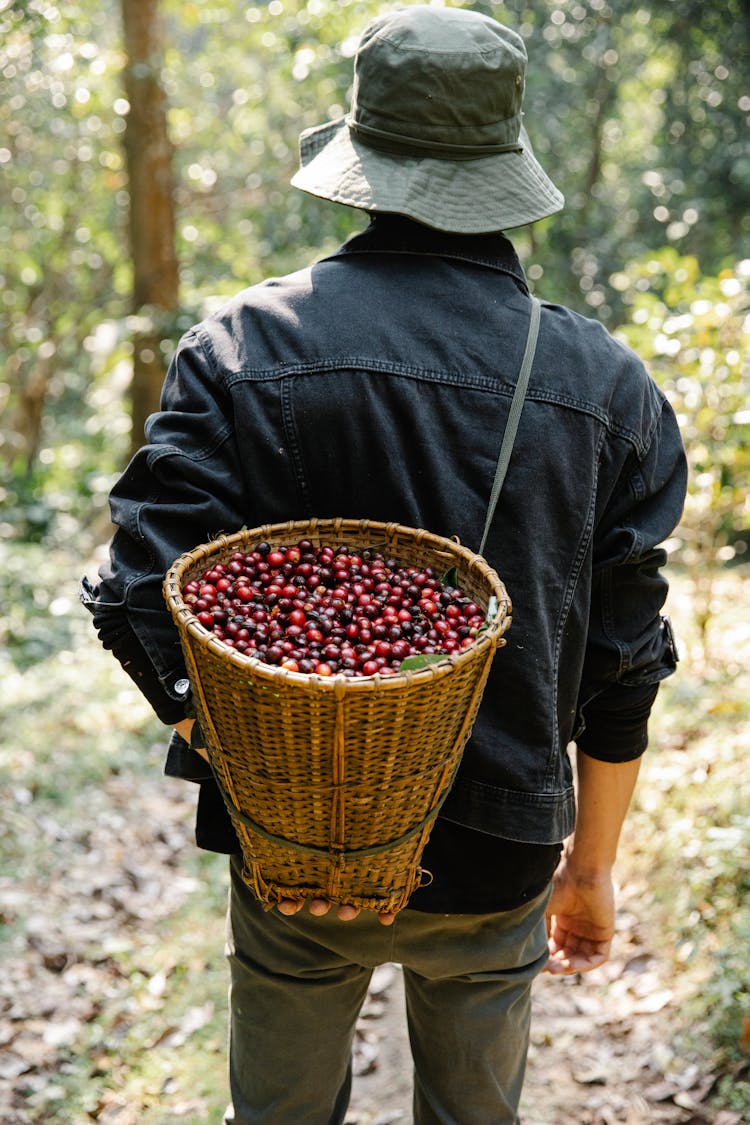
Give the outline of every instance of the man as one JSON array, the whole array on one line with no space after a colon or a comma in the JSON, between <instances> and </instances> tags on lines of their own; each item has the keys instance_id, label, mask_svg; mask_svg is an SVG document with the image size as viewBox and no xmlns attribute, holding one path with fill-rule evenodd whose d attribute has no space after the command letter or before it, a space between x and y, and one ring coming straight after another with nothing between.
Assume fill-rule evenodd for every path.
<instances>
[{"instance_id":1,"label":"man","mask_svg":"<svg viewBox=\"0 0 750 1125\"><path fill-rule=\"evenodd\" d=\"M233 854L229 952L232 972L230 1068L233 1125L332 1125L343 1122L349 1095L351 1041L372 968L382 960L402 963L415 1072L414 1118L418 1125L516 1123L527 1049L531 982L543 967L562 974L589 970L606 960L614 929L612 868L659 681L673 671L676 656L661 609L666 594L661 543L679 520L685 492L685 459L672 411L636 357L595 324L559 306L543 305L520 427L484 553L506 583L515 609L507 647L498 655L462 766L422 859L434 877L394 919L319 900L263 912L244 883ZM532 305L523 271L502 231L544 218L563 207L563 198L534 158L521 119L526 53L518 34L471 11L412 6L376 18L361 35L350 115L302 134L297 188L370 213L370 225L335 254L298 273L248 289L183 338L166 379L161 412L149 419L146 444L113 491L110 503L117 530L99 588L87 594L103 642L120 659L165 722L176 726L167 771L199 780L198 845L234 854L238 847L193 727L178 637L162 602L161 578L177 555L218 533L295 518L339 516L399 521L479 546L500 446L527 341ZM578 745L578 816L567 748L573 739Z\"/></svg>"}]
</instances>

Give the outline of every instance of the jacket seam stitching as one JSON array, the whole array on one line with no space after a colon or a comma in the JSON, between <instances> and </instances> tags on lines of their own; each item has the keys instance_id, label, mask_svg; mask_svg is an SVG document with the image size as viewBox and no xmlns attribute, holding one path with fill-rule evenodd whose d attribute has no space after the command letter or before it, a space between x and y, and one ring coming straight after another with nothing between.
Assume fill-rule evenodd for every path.
<instances>
[{"instance_id":1,"label":"jacket seam stitching","mask_svg":"<svg viewBox=\"0 0 750 1125\"><path fill-rule=\"evenodd\" d=\"M606 636L618 653L618 670L614 680L617 682L626 668L626 654L623 644L614 634L613 621L612 580L612 572L609 568L602 576L601 586L602 624L604 632Z\"/></svg>"},{"instance_id":2,"label":"jacket seam stitching","mask_svg":"<svg viewBox=\"0 0 750 1125\"><path fill-rule=\"evenodd\" d=\"M473 778L459 778L456 784L457 791L474 790L478 793L485 793L496 798L502 795L510 798L516 803L530 805L539 805L558 804L567 797L574 793L574 787L570 786L560 789L526 791L511 789Z\"/></svg>"},{"instance_id":3,"label":"jacket seam stitching","mask_svg":"<svg viewBox=\"0 0 750 1125\"><path fill-rule=\"evenodd\" d=\"M595 516L595 499L597 490L601 451L604 441L606 431L602 428L597 445L593 486L589 499L589 506L586 521L581 533L577 550L569 572L565 595L559 613L555 639L554 655L553 702L552 713L554 717L553 743L550 750L547 771L548 778L558 755L557 747L559 740L559 715L558 711L559 693L559 665L563 634L572 604L580 573L590 545Z\"/></svg>"},{"instance_id":4,"label":"jacket seam stitching","mask_svg":"<svg viewBox=\"0 0 750 1125\"><path fill-rule=\"evenodd\" d=\"M213 339L211 334L206 327L207 320L193 327L185 338L186 342L191 335L196 341L204 355L212 376L219 385L224 385L225 381L219 374L219 365L213 347Z\"/></svg>"},{"instance_id":5,"label":"jacket seam stitching","mask_svg":"<svg viewBox=\"0 0 750 1125\"><path fill-rule=\"evenodd\" d=\"M147 464L151 467L166 456L178 456L194 462L209 460L225 442L231 438L233 430L232 425L228 423L215 437L214 441L210 445L206 445L196 450L186 450L172 444L159 446L149 451L147 458Z\"/></svg>"},{"instance_id":6,"label":"jacket seam stitching","mask_svg":"<svg viewBox=\"0 0 750 1125\"><path fill-rule=\"evenodd\" d=\"M146 500L139 504L128 521L127 526L121 526L122 533L130 536L144 552L146 557L145 564L134 573L123 586L123 601L126 605L128 593L135 583L153 573L156 556L142 529L141 522L141 514L148 508L158 503L158 493L152 491Z\"/></svg>"},{"instance_id":7,"label":"jacket seam stitching","mask_svg":"<svg viewBox=\"0 0 750 1125\"><path fill-rule=\"evenodd\" d=\"M466 387L505 397L512 397L516 383L467 376L397 363L384 363L355 356L341 356L334 359L292 364L269 368L244 368L227 376L225 381L228 389L243 381L272 381L299 375L327 374L345 369L353 373L379 373L450 386ZM610 433L628 440L641 457L645 450L635 430L614 421L598 404L561 394L553 394L543 388L531 386L526 395L527 400L568 408L590 415L602 423Z\"/></svg>"},{"instance_id":8,"label":"jacket seam stitching","mask_svg":"<svg viewBox=\"0 0 750 1125\"><path fill-rule=\"evenodd\" d=\"M303 453L295 420L293 399L294 379L283 380L280 389L280 399L282 428L287 446L289 450L295 481L303 511L310 511L310 498Z\"/></svg>"},{"instance_id":9,"label":"jacket seam stitching","mask_svg":"<svg viewBox=\"0 0 750 1125\"><path fill-rule=\"evenodd\" d=\"M357 255L385 255L390 254L417 257L428 257L439 258L451 261L459 261L488 268L512 279L527 296L530 292L527 279L521 266L517 269L511 265L507 265L497 259L471 254L467 252L445 250L435 251L420 249L404 249L382 246L360 246L348 248L344 246L340 250L322 261L334 261Z\"/></svg>"}]
</instances>

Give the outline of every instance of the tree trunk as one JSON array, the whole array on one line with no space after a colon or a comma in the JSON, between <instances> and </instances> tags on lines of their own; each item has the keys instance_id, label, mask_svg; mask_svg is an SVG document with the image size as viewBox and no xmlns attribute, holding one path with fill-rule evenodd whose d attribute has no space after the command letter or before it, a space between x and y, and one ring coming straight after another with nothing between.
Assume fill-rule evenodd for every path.
<instances>
[{"instance_id":1,"label":"tree trunk","mask_svg":"<svg viewBox=\"0 0 750 1125\"><path fill-rule=\"evenodd\" d=\"M125 88L130 107L124 138L129 181L130 211L129 233L133 271L133 312L139 318L133 337L133 377L131 389L132 432L131 447L133 452L142 444L144 423L149 414L158 409L160 393L165 371L160 342L165 333L159 330L165 314L176 311L178 301L178 268L175 249L175 222L172 168L172 150L167 132L166 99L160 80L162 53L161 28L157 0L121 0L126 55Z\"/></svg>"},{"instance_id":2,"label":"tree trunk","mask_svg":"<svg viewBox=\"0 0 750 1125\"><path fill-rule=\"evenodd\" d=\"M591 155L584 190L584 198L589 199L600 180L602 169L604 125L617 97L618 89L617 84L608 78L606 70L602 70L597 82L594 96L597 104L597 110L591 126Z\"/></svg>"},{"instance_id":3,"label":"tree trunk","mask_svg":"<svg viewBox=\"0 0 750 1125\"><path fill-rule=\"evenodd\" d=\"M5 373L9 383L17 388L15 410L10 429L2 445L3 461L9 470L17 460L22 465L24 473L29 476L34 468L39 451L49 385L55 369L56 349L52 348L41 355L37 354L25 365L17 354L10 354ZM52 335L45 337L49 344Z\"/></svg>"}]
</instances>

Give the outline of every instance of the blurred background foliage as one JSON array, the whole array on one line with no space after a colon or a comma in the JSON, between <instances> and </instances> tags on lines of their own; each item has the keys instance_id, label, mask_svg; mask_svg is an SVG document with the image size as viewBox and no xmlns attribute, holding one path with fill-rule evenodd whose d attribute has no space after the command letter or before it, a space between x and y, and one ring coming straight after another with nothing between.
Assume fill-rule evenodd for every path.
<instances>
[{"instance_id":1,"label":"blurred background foliage","mask_svg":"<svg viewBox=\"0 0 750 1125\"><path fill-rule=\"evenodd\" d=\"M298 131L347 111L354 47L363 24L384 5L369 0L272 0L259 6L236 0L146 0L129 11L152 12L154 55L129 61L136 77L150 74L166 96L180 296L165 309L136 303L128 228L130 213L150 205L129 190L126 136L129 111L121 4L116 0L0 0L0 596L8 606L0 621L0 638L13 659L27 664L55 647L65 631L64 611L50 622L48 584L37 577L55 571L54 550L76 543L81 556L108 537L107 493L141 436L143 419L133 415L134 363L143 332L158 353L154 373L159 383L178 338L207 310L245 285L298 267L328 251L365 223L361 213L314 199L287 186L296 165ZM676 408L687 443L691 474L685 517L669 547L693 577L702 636L710 619L715 566L743 562L750 534L750 321L748 295L750 272L750 8L741 0L714 6L692 0L512 0L475 5L520 30L530 50L525 119L537 154L566 195L566 209L548 221L511 233L535 291L603 321L642 356Z\"/></svg>"},{"instance_id":2,"label":"blurred background foliage","mask_svg":"<svg viewBox=\"0 0 750 1125\"><path fill-rule=\"evenodd\" d=\"M130 112L119 0L0 0L0 677L16 691L42 668L53 694L60 666L77 668L82 626L75 598L76 578L109 538L107 495L131 448L134 342L145 329L153 333L162 371L180 335L208 310L243 286L306 264L364 225L363 216L290 189L300 130L346 112L355 40L367 19L387 6L374 0L160 0L159 53L138 63L165 91L171 156L180 299L167 310L135 305L128 227L131 204L125 136ZM743 1068L743 1098L750 1092L737 1026L750 1028L747 934L747 816L734 783L748 711L739 650L747 646L746 549L750 534L750 302L750 8L745 0L708 4L701 0L483 0L474 6L519 29L529 49L525 119L536 153L566 196L566 210L541 225L511 233L536 294L601 320L642 356L678 411L692 471L685 517L669 546L681 584L688 584L692 619L686 673L664 689L670 703L659 738L676 740L663 798L678 817L662 870L652 856L656 895L670 886L684 854L691 860L691 881L674 882L692 919L711 862L722 878L713 926L716 971L709 1034ZM704 825L679 803L674 779L684 773L683 752L706 755L701 792L713 794ZM728 596L738 599L731 659L717 611ZM668 823L661 803L643 837L651 849L655 824Z\"/></svg>"},{"instance_id":3,"label":"blurred background foliage","mask_svg":"<svg viewBox=\"0 0 750 1125\"><path fill-rule=\"evenodd\" d=\"M750 240L750 8L740 0L707 6L700 0L558 0L513 0L475 5L521 30L530 53L525 117L536 152L565 193L567 206L559 216L513 235L531 282L544 299L566 303L622 332L649 361L688 424L695 485L690 511L703 529L690 531L690 550L718 549L723 560L744 547L750 516L742 489L747 479L747 260ZM134 308L127 231L129 192L123 142L129 105L124 93L121 12L117 0L0 0L0 360L2 541L60 542L104 525L107 489L128 455L132 336L154 310ZM362 224L362 215L289 189L300 129L346 111L354 46L361 27L383 5L367 0L273 0L258 6L235 0L161 0L161 55L152 64L167 98L181 286L178 307L157 319L163 368L180 334L216 300L266 276L288 271L329 249Z\"/></svg>"}]
</instances>

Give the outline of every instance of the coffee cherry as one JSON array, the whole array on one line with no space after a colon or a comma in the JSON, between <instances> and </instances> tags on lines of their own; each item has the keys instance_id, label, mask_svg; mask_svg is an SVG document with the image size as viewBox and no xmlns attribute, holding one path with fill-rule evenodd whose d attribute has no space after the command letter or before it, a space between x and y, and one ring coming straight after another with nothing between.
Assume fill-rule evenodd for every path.
<instances>
[{"instance_id":1,"label":"coffee cherry","mask_svg":"<svg viewBox=\"0 0 750 1125\"><path fill-rule=\"evenodd\" d=\"M305 674L355 676L394 675L405 658L421 653L456 654L471 645L485 622L481 607L457 588L443 585L430 567L405 567L369 548L354 554L346 546L314 545L304 538L295 545L273 547L264 541L249 552L236 551L226 563L217 563L183 586L183 597L201 625L229 647L267 663Z\"/></svg>"}]
</instances>

